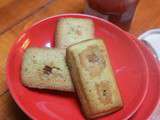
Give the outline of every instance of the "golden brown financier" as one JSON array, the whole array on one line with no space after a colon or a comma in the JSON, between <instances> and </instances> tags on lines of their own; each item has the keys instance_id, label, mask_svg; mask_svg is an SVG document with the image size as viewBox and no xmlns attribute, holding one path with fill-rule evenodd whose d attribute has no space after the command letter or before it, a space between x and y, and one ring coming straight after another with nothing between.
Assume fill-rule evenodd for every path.
<instances>
[{"instance_id":1,"label":"golden brown financier","mask_svg":"<svg viewBox=\"0 0 160 120\"><path fill-rule=\"evenodd\" d=\"M93 40L84 41L73 45L68 48L67 49L67 60L69 67L73 83L75 87L81 103L82 104L82 108L84 113L87 118L94 118L107 114L114 112L120 109L123 105L123 104L117 84L114 76L112 68L110 63L108 54L105 46L102 40L98 39L91 39Z\"/></svg>"}]
</instances>

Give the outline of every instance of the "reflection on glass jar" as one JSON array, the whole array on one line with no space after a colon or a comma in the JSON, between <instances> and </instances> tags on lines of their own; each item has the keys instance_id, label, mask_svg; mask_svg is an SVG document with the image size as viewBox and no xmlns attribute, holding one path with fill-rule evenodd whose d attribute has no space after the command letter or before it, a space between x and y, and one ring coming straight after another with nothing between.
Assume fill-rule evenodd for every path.
<instances>
[{"instance_id":1,"label":"reflection on glass jar","mask_svg":"<svg viewBox=\"0 0 160 120\"><path fill-rule=\"evenodd\" d=\"M93 15L100 17L101 17L110 21L116 24L122 28L127 29L129 26L129 24L132 18L137 4L139 0L86 0L88 1L88 5L85 11L85 13Z\"/></svg>"}]
</instances>

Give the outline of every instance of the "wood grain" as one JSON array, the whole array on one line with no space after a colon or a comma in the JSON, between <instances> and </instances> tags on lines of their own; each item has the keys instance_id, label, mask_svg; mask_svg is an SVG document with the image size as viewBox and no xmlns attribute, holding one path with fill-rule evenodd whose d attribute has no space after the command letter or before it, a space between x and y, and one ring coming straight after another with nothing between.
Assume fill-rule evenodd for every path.
<instances>
[{"instance_id":1,"label":"wood grain","mask_svg":"<svg viewBox=\"0 0 160 120\"><path fill-rule=\"evenodd\" d=\"M11 46L15 40L18 36L21 31L23 31L23 29L28 27L34 22L47 17L61 13L74 12L78 12L78 13L83 11L84 7L84 1L82 0L77 0L77 2L72 2L75 0L66 0L66 4L63 0L57 0L57 2L54 2L48 5L31 16L25 19L25 20L18 24L14 27L6 32L4 34L0 35L0 42L1 40L0 49L0 55L1 55L3 59L0 59L0 69L3 70L5 69L6 62L8 53ZM5 79L6 79L5 75L5 71L1 71L0 74L0 76L2 76L0 83L0 86L4 86L2 87L0 87L0 94L1 94L6 90ZM63 2L64 4L62 4ZM63 5L65 4L65 6ZM69 7L66 7L67 6Z\"/></svg>"},{"instance_id":2,"label":"wood grain","mask_svg":"<svg viewBox=\"0 0 160 120\"><path fill-rule=\"evenodd\" d=\"M3 120L29 120L29 119L20 109L14 101L9 93L10 92L7 92L1 96L0 97L0 107L1 105L0 110L0 119Z\"/></svg>"},{"instance_id":3,"label":"wood grain","mask_svg":"<svg viewBox=\"0 0 160 120\"><path fill-rule=\"evenodd\" d=\"M5 70L7 57L10 49L12 45L16 39L19 35L19 33L23 31L26 27L27 28L35 22L41 19L58 14L65 13L80 13L84 10L85 4L85 0L76 0L76 2L73 0L53 0L55 1L51 2L44 7L33 13L32 14L32 15L25 17L26 18L22 20L15 24L9 29L2 34L0 36L0 56L1 54L0 63L0 107L0 119L9 120L17 120L28 119L19 109L15 104L9 94L8 91L6 84L5 85L6 75ZM0 23L1 25L1 21Z\"/></svg>"},{"instance_id":4,"label":"wood grain","mask_svg":"<svg viewBox=\"0 0 160 120\"><path fill-rule=\"evenodd\" d=\"M136 9L135 14L132 21L130 28L130 33L131 33L137 36L146 31L147 30L154 28L156 28L160 27L160 0L140 0L140 1Z\"/></svg>"},{"instance_id":5,"label":"wood grain","mask_svg":"<svg viewBox=\"0 0 160 120\"><path fill-rule=\"evenodd\" d=\"M84 9L86 4L85 0L76 0L76 2L73 0L55 0L55 3L50 4L42 10L41 10L37 13L36 13L34 17L31 17L31 19L27 20L27 24L23 27L26 29L27 28L37 21L47 17L59 14L68 13L82 13Z\"/></svg>"},{"instance_id":6,"label":"wood grain","mask_svg":"<svg viewBox=\"0 0 160 120\"><path fill-rule=\"evenodd\" d=\"M0 19L1 17L0 22L0 33L1 33L12 27L13 25L24 19L28 16L32 14L32 13L37 11L38 10L43 7L50 2L54 0L29 0L31 1L25 0L0 0Z\"/></svg>"},{"instance_id":7,"label":"wood grain","mask_svg":"<svg viewBox=\"0 0 160 120\"><path fill-rule=\"evenodd\" d=\"M14 40L12 40L15 35L12 33L12 31L8 32L0 36L0 43L1 41L0 48L0 57L1 55L0 62L0 78L1 76L0 81L0 95L4 93L7 89L5 82L6 78L6 72L5 74L6 69L5 71L6 62L9 50L13 42L12 41ZM8 38L8 42L7 40ZM13 34L10 34L11 33Z\"/></svg>"}]
</instances>

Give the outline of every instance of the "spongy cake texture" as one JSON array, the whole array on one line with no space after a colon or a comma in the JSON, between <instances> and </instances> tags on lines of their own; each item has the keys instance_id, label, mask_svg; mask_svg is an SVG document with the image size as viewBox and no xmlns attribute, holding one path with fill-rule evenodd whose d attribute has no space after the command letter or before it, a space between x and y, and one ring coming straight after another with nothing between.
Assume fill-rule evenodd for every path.
<instances>
[{"instance_id":1,"label":"spongy cake texture","mask_svg":"<svg viewBox=\"0 0 160 120\"><path fill-rule=\"evenodd\" d=\"M94 24L92 20L91 19L77 18L62 18L58 21L57 26L57 28L55 36L56 46L58 48L66 48L71 45L75 43L89 39L94 38Z\"/></svg>"},{"instance_id":2,"label":"spongy cake texture","mask_svg":"<svg viewBox=\"0 0 160 120\"><path fill-rule=\"evenodd\" d=\"M110 63L109 56L107 52L106 48L102 40L98 39L94 39L92 40L84 41L80 43L70 46L67 50L67 60L71 74L72 79L78 95L83 109L85 114L87 118L93 118L113 112L119 109L123 106L122 100L120 94L112 68Z\"/></svg>"},{"instance_id":3,"label":"spongy cake texture","mask_svg":"<svg viewBox=\"0 0 160 120\"><path fill-rule=\"evenodd\" d=\"M73 91L73 87L69 72L68 68L66 64L65 57L65 53L60 49L41 48L28 48L25 52L24 54L21 71L21 75L22 83L26 86L34 88L46 89L50 89L68 91Z\"/></svg>"}]
</instances>

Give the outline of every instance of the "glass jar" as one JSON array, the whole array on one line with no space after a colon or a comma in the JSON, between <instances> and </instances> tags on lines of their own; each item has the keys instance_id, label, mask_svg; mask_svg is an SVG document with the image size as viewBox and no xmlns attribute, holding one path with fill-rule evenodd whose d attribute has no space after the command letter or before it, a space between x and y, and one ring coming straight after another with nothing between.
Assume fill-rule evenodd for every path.
<instances>
[{"instance_id":1,"label":"glass jar","mask_svg":"<svg viewBox=\"0 0 160 120\"><path fill-rule=\"evenodd\" d=\"M85 13L93 15L100 17L101 17L110 21L116 24L122 28L127 29L128 29L129 25L130 22L133 16L136 6L138 2L138 0L86 0L88 1L88 5L86 9Z\"/></svg>"}]
</instances>

